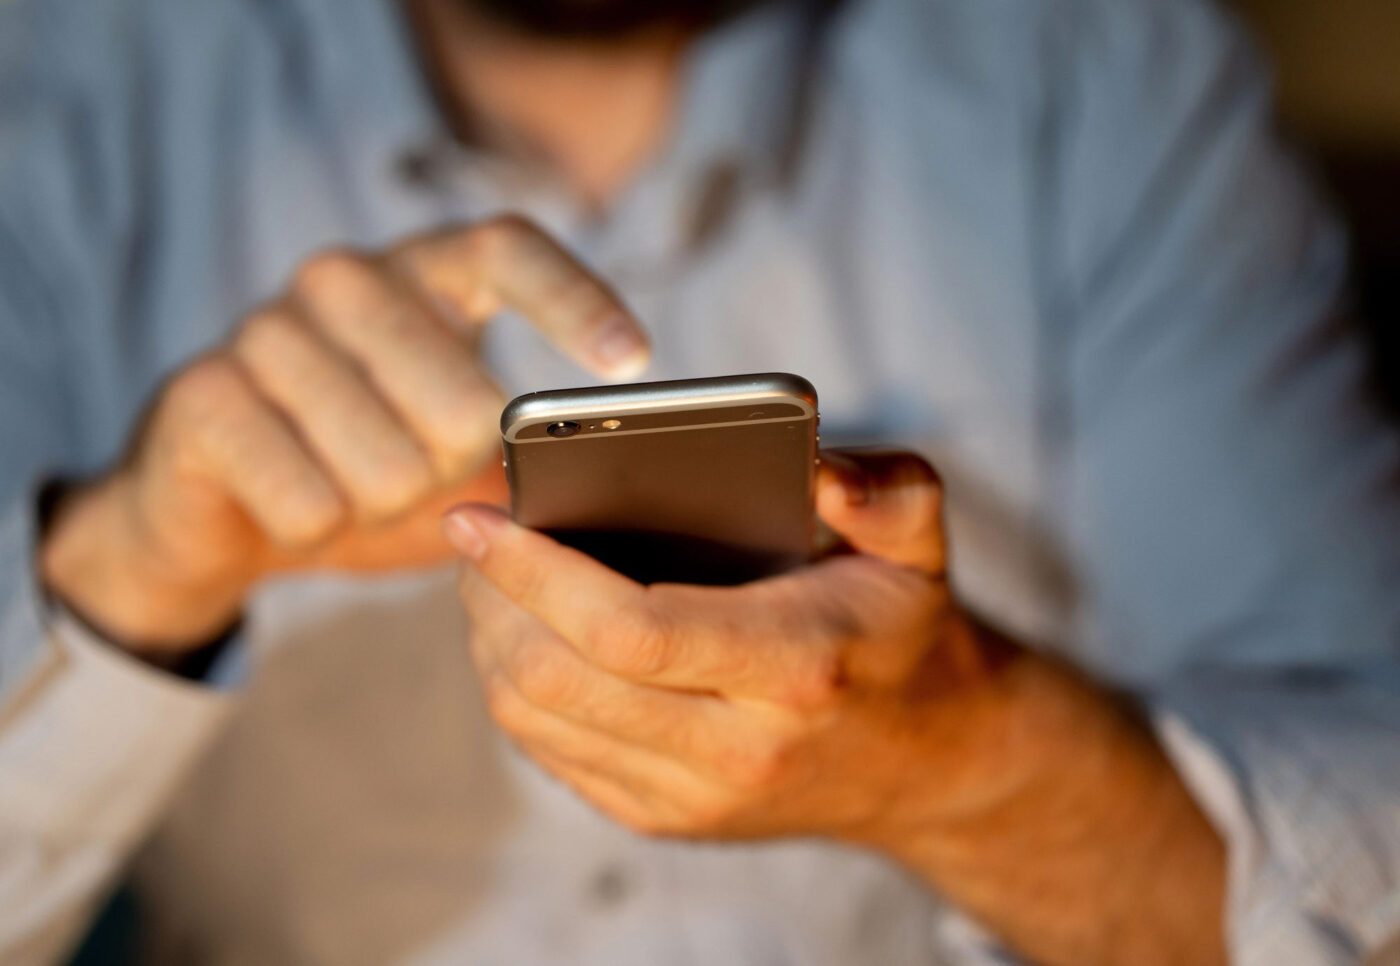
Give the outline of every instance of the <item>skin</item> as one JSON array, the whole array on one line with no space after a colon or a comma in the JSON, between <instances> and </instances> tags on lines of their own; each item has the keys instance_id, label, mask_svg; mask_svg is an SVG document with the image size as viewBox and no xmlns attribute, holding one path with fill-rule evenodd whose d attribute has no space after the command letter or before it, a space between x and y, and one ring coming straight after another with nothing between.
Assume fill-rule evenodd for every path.
<instances>
[{"instance_id":1,"label":"skin","mask_svg":"<svg viewBox=\"0 0 1400 966\"><path fill-rule=\"evenodd\" d=\"M460 595L474 623L471 648L494 718L528 755L611 817L643 834L719 841L815 835L882 852L907 866L1035 962L1074 964L1223 962L1224 849L1145 728L1095 685L1063 666L1014 646L981 627L959 607L948 586L937 477L914 456L844 457L827 453L819 498L820 515L854 550L793 573L735 588L640 585L539 534L516 526L497 508L459 507L445 523L464 559Z\"/></svg>"},{"instance_id":2,"label":"skin","mask_svg":"<svg viewBox=\"0 0 1400 966\"><path fill-rule=\"evenodd\" d=\"M444 112L462 139L477 143L523 167L535 168L565 183L581 206L600 213L665 142L674 113L679 66L691 31L681 22L662 20L610 39L567 40L521 33L459 0L411 0L407 7L418 28L419 43Z\"/></svg>"},{"instance_id":3,"label":"skin","mask_svg":"<svg viewBox=\"0 0 1400 966\"><path fill-rule=\"evenodd\" d=\"M625 376L645 366L646 336L613 292L528 221L507 217L404 241L382 254L327 250L302 264L281 296L249 313L226 345L187 366L161 390L124 460L107 476L73 489L58 509L40 553L40 570L47 587L110 638L145 656L175 654L208 639L235 618L252 586L269 574L307 569L386 570L440 563L450 555L437 524L443 510L464 498L501 499L503 492L496 421L504 400L475 354L481 327L504 307L514 308L584 367L601 376Z\"/></svg>"},{"instance_id":4,"label":"skin","mask_svg":"<svg viewBox=\"0 0 1400 966\"><path fill-rule=\"evenodd\" d=\"M479 329L503 306L515 307L590 373L623 379L645 366L647 338L610 289L530 224L507 217L402 242L383 252L326 251L297 267L285 291L242 321L228 345L183 369L158 394L119 465L100 478L71 487L54 513L37 557L46 588L115 642L144 658L163 662L208 640L235 619L252 587L273 573L320 569L387 570L440 563L451 554L436 524L443 510L465 499L504 500L495 425L503 401L473 351ZM551 171L586 204L603 204L651 156L666 135L683 32L667 23L606 42L572 45L518 34L456 0L405 0L430 79L451 127L485 135L492 151ZM620 359L601 360L590 347L607 328L621 345Z\"/></svg>"},{"instance_id":5,"label":"skin","mask_svg":"<svg viewBox=\"0 0 1400 966\"><path fill-rule=\"evenodd\" d=\"M470 643L497 720L531 756L608 814L645 834L715 839L820 836L879 851L904 864L1028 957L1053 964L1223 962L1224 849L1150 734L1124 702L1071 670L1012 644L970 619L948 588L936 477L910 457L827 458L818 509L853 551L779 578L738 588L641 587L542 536L517 528L488 504L502 497L495 423L502 400L474 352L480 330L502 307L514 307L593 374L626 378L645 364L646 338L611 290L530 224L510 217L406 240L383 252L326 251L297 268L285 292L249 314L226 345L187 366L157 394L124 459L106 475L71 488L54 513L38 556L45 587L128 651L158 664L209 639L236 617L252 587L271 574L311 569L390 570L447 560L441 511L468 499L445 526L463 558L462 597L477 626ZM567 45L485 23L458 0L411 0L421 48L448 120L506 157L543 166L584 204L601 210L664 142L674 108L677 57L688 37L665 24L606 43Z\"/></svg>"}]
</instances>

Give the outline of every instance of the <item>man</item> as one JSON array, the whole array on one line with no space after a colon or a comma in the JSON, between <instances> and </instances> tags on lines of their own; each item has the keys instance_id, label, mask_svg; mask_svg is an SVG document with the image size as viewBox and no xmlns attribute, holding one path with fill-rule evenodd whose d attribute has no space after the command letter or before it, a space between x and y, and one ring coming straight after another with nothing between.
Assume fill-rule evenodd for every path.
<instances>
[{"instance_id":1,"label":"man","mask_svg":"<svg viewBox=\"0 0 1400 966\"><path fill-rule=\"evenodd\" d=\"M1356 343L1334 325L1344 258L1338 232L1269 137L1258 71L1221 15L1200 3L853 0L841 5L329 0L111 3L17 0L0 12L0 352L6 705L0 735L0 949L19 963L60 957L133 856L151 958L211 962L973 962L1005 955L1050 962L1343 962L1381 954L1400 929L1399 514L1396 447L1363 405ZM817 509L854 552L748 588L641 587L502 518L493 426L503 393L577 383L599 379L792 369L819 386L829 442L900 444L927 456L947 483L947 555L938 483L917 457L866 453L828 458Z\"/></svg>"}]
</instances>

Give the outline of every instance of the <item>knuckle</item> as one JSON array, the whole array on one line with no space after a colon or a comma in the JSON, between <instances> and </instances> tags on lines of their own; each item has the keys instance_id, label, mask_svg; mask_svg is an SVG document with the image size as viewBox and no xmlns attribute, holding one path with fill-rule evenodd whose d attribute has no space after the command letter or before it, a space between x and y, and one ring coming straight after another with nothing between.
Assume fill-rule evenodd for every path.
<instances>
[{"instance_id":1,"label":"knuckle","mask_svg":"<svg viewBox=\"0 0 1400 966\"><path fill-rule=\"evenodd\" d=\"M744 789L758 789L770 787L778 782L784 773L788 759L788 749L785 743L777 740L762 738L749 741L726 749L721 765L721 771L730 785Z\"/></svg>"},{"instance_id":2,"label":"knuckle","mask_svg":"<svg viewBox=\"0 0 1400 966\"><path fill-rule=\"evenodd\" d=\"M290 551L305 551L323 543L345 523L345 508L338 498L324 487L312 485L289 486L284 498L279 501L286 510L278 515L269 535L278 546Z\"/></svg>"},{"instance_id":3,"label":"knuckle","mask_svg":"<svg viewBox=\"0 0 1400 966\"><path fill-rule=\"evenodd\" d=\"M425 461L406 458L384 460L375 467L370 485L357 501L362 514L369 519L385 519L397 516L421 502L432 490L435 484L432 472Z\"/></svg>"},{"instance_id":4,"label":"knuckle","mask_svg":"<svg viewBox=\"0 0 1400 966\"><path fill-rule=\"evenodd\" d=\"M165 388L152 423L154 434L178 476L200 476L208 460L215 459L221 440L228 432L228 426L247 401L248 389L234 363L220 354L212 354L196 360L172 378Z\"/></svg>"},{"instance_id":5,"label":"knuckle","mask_svg":"<svg viewBox=\"0 0 1400 966\"><path fill-rule=\"evenodd\" d=\"M579 326L602 323L613 308L593 280L580 272L571 271L559 274L539 295L539 303L542 310L557 316L567 316L576 319Z\"/></svg>"},{"instance_id":6,"label":"knuckle","mask_svg":"<svg viewBox=\"0 0 1400 966\"><path fill-rule=\"evenodd\" d=\"M526 729L531 711L529 705L516 690L515 686L498 673L488 676L484 684L484 688L487 706L492 717L501 728L511 734L523 733Z\"/></svg>"},{"instance_id":7,"label":"knuckle","mask_svg":"<svg viewBox=\"0 0 1400 966\"><path fill-rule=\"evenodd\" d=\"M232 361L222 355L214 354L196 360L175 376L166 391L167 402L174 408L197 415L224 409L230 400L246 393L243 381Z\"/></svg>"},{"instance_id":8,"label":"knuckle","mask_svg":"<svg viewBox=\"0 0 1400 966\"><path fill-rule=\"evenodd\" d=\"M827 660L835 660L847 649L857 644L867 634L866 621L847 597L830 596L816 601L805 609L790 615L789 634L814 642L813 656Z\"/></svg>"},{"instance_id":9,"label":"knuckle","mask_svg":"<svg viewBox=\"0 0 1400 966\"><path fill-rule=\"evenodd\" d=\"M560 707L571 703L578 689L577 676L571 668L547 647L523 647L517 648L510 661L512 679L520 693L532 704L542 707Z\"/></svg>"},{"instance_id":10,"label":"knuckle","mask_svg":"<svg viewBox=\"0 0 1400 966\"><path fill-rule=\"evenodd\" d=\"M512 567L510 596L522 602L537 601L543 597L546 584L549 577L547 568L532 556L526 557L522 556L513 563Z\"/></svg>"},{"instance_id":11,"label":"knuckle","mask_svg":"<svg viewBox=\"0 0 1400 966\"><path fill-rule=\"evenodd\" d=\"M848 677L842 648L831 647L808 656L787 678L787 684L780 698L782 703L796 710L807 712L820 712L830 710L840 704L849 688Z\"/></svg>"},{"instance_id":12,"label":"knuckle","mask_svg":"<svg viewBox=\"0 0 1400 966\"><path fill-rule=\"evenodd\" d=\"M442 474L454 478L471 469L498 444L499 414L506 400L497 390L490 386L477 389L466 389L460 392L448 411L448 415L439 429L440 438L433 447L435 460Z\"/></svg>"},{"instance_id":13,"label":"knuckle","mask_svg":"<svg viewBox=\"0 0 1400 966\"><path fill-rule=\"evenodd\" d=\"M452 398L445 407L447 419L453 427L466 426L458 432L461 437L477 441L481 435L482 427L488 425L487 420L494 417L498 420L500 408L505 400L503 394L485 379L473 377L451 387Z\"/></svg>"},{"instance_id":14,"label":"knuckle","mask_svg":"<svg viewBox=\"0 0 1400 966\"><path fill-rule=\"evenodd\" d=\"M536 223L524 215L516 212L505 212L476 223L469 236L474 252L485 261L490 262L511 257L530 239L542 234Z\"/></svg>"},{"instance_id":15,"label":"knuckle","mask_svg":"<svg viewBox=\"0 0 1400 966\"><path fill-rule=\"evenodd\" d=\"M233 350L238 357L255 364L261 360L275 359L282 355L292 334L295 321L284 312L271 308L264 308L256 311L247 316L235 336L233 342Z\"/></svg>"},{"instance_id":16,"label":"knuckle","mask_svg":"<svg viewBox=\"0 0 1400 966\"><path fill-rule=\"evenodd\" d=\"M170 408L178 413L173 465L177 473L192 477L205 475L211 465L236 474L243 485L233 487L244 495L245 509L258 520L266 537L272 544L290 551L303 551L320 543L343 524L346 510L337 491L314 467L275 447L268 451L259 429L263 415L259 401L236 362L220 352L196 361L176 377L167 391Z\"/></svg>"},{"instance_id":17,"label":"knuckle","mask_svg":"<svg viewBox=\"0 0 1400 966\"><path fill-rule=\"evenodd\" d=\"M608 670L626 677L652 677L664 672L671 662L676 646L676 632L672 624L654 608L643 606L619 609L614 619L605 623L599 622L590 628L583 643L588 653L594 655L600 664Z\"/></svg>"},{"instance_id":18,"label":"knuckle","mask_svg":"<svg viewBox=\"0 0 1400 966\"><path fill-rule=\"evenodd\" d=\"M312 302L318 302L330 297L341 295L358 284L371 269L371 260L362 253L350 248L328 248L310 256L299 265L294 274L291 286L295 293Z\"/></svg>"},{"instance_id":19,"label":"knuckle","mask_svg":"<svg viewBox=\"0 0 1400 966\"><path fill-rule=\"evenodd\" d=\"M284 459L259 460L250 458L242 461L250 473L261 474L261 479L253 480L244 488L251 502L249 509L262 521L268 538L277 546L288 551L307 551L323 543L346 522L347 510L338 492L315 468Z\"/></svg>"}]
</instances>

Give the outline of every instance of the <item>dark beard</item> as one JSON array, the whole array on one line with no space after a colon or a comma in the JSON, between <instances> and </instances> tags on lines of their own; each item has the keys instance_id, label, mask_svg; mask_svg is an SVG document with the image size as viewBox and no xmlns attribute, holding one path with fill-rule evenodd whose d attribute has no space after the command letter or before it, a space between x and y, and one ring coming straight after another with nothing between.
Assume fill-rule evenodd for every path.
<instances>
[{"instance_id":1,"label":"dark beard","mask_svg":"<svg viewBox=\"0 0 1400 966\"><path fill-rule=\"evenodd\" d=\"M627 37L650 27L669 26L703 29L762 3L767 0L457 0L505 26L533 37L574 40L613 40Z\"/></svg>"}]
</instances>

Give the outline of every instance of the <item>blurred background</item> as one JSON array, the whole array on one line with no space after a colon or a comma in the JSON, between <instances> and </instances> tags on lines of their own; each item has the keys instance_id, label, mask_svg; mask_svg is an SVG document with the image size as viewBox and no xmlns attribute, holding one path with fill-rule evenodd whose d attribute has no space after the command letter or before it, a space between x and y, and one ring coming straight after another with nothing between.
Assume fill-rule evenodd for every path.
<instances>
[{"instance_id":1,"label":"blurred background","mask_svg":"<svg viewBox=\"0 0 1400 966\"><path fill-rule=\"evenodd\" d=\"M1378 385L1395 413L1400 413L1400 80L1400 3L1395 0L1230 0L1254 30L1276 66L1278 108L1283 129L1316 161L1319 173L1352 226L1355 249L1355 272L1360 311L1375 349Z\"/></svg>"}]
</instances>

